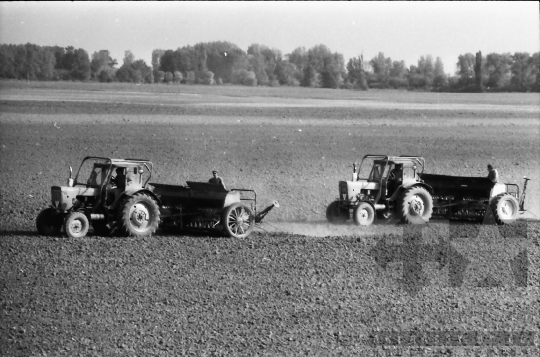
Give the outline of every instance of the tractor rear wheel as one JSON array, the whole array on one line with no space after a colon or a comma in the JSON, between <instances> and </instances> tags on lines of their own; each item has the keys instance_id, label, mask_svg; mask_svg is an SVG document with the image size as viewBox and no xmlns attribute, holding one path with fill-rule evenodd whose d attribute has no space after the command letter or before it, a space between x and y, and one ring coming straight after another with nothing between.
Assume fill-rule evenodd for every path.
<instances>
[{"instance_id":1,"label":"tractor rear wheel","mask_svg":"<svg viewBox=\"0 0 540 357\"><path fill-rule=\"evenodd\" d=\"M498 225L508 224L513 223L516 219L518 214L519 208L519 204L516 198L507 193L503 193L496 196L491 200L490 204L495 220Z\"/></svg>"},{"instance_id":2,"label":"tractor rear wheel","mask_svg":"<svg viewBox=\"0 0 540 357\"><path fill-rule=\"evenodd\" d=\"M237 238L245 238L249 236L254 229L255 219L253 212L250 207L242 203L234 203L225 209L222 219L222 223L224 228L225 234L230 237Z\"/></svg>"},{"instance_id":3,"label":"tractor rear wheel","mask_svg":"<svg viewBox=\"0 0 540 357\"><path fill-rule=\"evenodd\" d=\"M361 202L353 211L353 219L356 225L360 225L367 226L371 225L374 221L375 217L375 211L373 207L369 203L365 202Z\"/></svg>"},{"instance_id":4,"label":"tractor rear wheel","mask_svg":"<svg viewBox=\"0 0 540 357\"><path fill-rule=\"evenodd\" d=\"M39 234L46 236L54 236L59 234L61 230L63 222L61 214L59 214L57 210L53 208L44 208L38 215L36 219L36 226Z\"/></svg>"},{"instance_id":5,"label":"tractor rear wheel","mask_svg":"<svg viewBox=\"0 0 540 357\"><path fill-rule=\"evenodd\" d=\"M326 214L327 221L333 224L341 224L345 222L346 220L350 218L349 211L348 209L343 208L339 206L339 201L334 201L327 207Z\"/></svg>"},{"instance_id":6,"label":"tractor rear wheel","mask_svg":"<svg viewBox=\"0 0 540 357\"><path fill-rule=\"evenodd\" d=\"M407 189L402 194L399 201L399 205L404 222L410 224L423 224L428 222L432 215L433 211L433 199L429 192L424 187L416 186Z\"/></svg>"},{"instance_id":7,"label":"tractor rear wheel","mask_svg":"<svg viewBox=\"0 0 540 357\"><path fill-rule=\"evenodd\" d=\"M70 212L67 217L64 224L64 228L67 235L71 238L81 238L85 236L88 232L90 226L89 221L85 214L81 212Z\"/></svg>"},{"instance_id":8,"label":"tractor rear wheel","mask_svg":"<svg viewBox=\"0 0 540 357\"><path fill-rule=\"evenodd\" d=\"M120 206L118 221L119 223L119 231L125 235L138 238L150 236L157 230L160 220L160 212L157 203L148 195L143 193L139 193L125 199Z\"/></svg>"}]
</instances>

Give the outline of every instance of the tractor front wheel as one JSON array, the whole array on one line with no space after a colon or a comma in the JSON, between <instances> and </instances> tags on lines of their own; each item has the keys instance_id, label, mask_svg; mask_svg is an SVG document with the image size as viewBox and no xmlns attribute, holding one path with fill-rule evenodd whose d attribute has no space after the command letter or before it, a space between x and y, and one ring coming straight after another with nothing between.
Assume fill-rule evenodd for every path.
<instances>
[{"instance_id":1,"label":"tractor front wheel","mask_svg":"<svg viewBox=\"0 0 540 357\"><path fill-rule=\"evenodd\" d=\"M223 214L222 220L225 233L227 236L235 238L245 238L249 236L253 230L255 223L255 218L251 208L244 204L240 203L235 203L226 208Z\"/></svg>"},{"instance_id":2,"label":"tractor front wheel","mask_svg":"<svg viewBox=\"0 0 540 357\"><path fill-rule=\"evenodd\" d=\"M339 201L334 201L327 207L326 214L327 221L333 224L341 224L345 222L346 220L350 218L349 215L349 210L345 208L340 207L339 205Z\"/></svg>"},{"instance_id":3,"label":"tractor front wheel","mask_svg":"<svg viewBox=\"0 0 540 357\"><path fill-rule=\"evenodd\" d=\"M64 223L64 228L67 235L71 238L81 238L85 236L88 232L90 225L88 219L84 213L80 212L71 212L67 217Z\"/></svg>"},{"instance_id":4,"label":"tractor front wheel","mask_svg":"<svg viewBox=\"0 0 540 357\"><path fill-rule=\"evenodd\" d=\"M44 208L38 215L36 219L36 226L39 234L46 236L55 236L59 234L63 223L61 214L57 210L53 208Z\"/></svg>"},{"instance_id":5,"label":"tractor front wheel","mask_svg":"<svg viewBox=\"0 0 540 357\"><path fill-rule=\"evenodd\" d=\"M400 208L402 217L405 223L412 224L423 224L428 222L432 215L433 211L433 198L425 188L418 186L407 188L400 198Z\"/></svg>"},{"instance_id":6,"label":"tractor front wheel","mask_svg":"<svg viewBox=\"0 0 540 357\"><path fill-rule=\"evenodd\" d=\"M516 220L518 213L519 208L519 204L516 198L506 193L503 193L496 196L491 200L490 204L495 220L498 225L508 224L512 223Z\"/></svg>"},{"instance_id":7,"label":"tractor front wheel","mask_svg":"<svg viewBox=\"0 0 540 357\"><path fill-rule=\"evenodd\" d=\"M361 202L353 211L353 219L356 225L369 226L374 222L375 216L375 211L373 207L369 203L365 202Z\"/></svg>"},{"instance_id":8,"label":"tractor front wheel","mask_svg":"<svg viewBox=\"0 0 540 357\"><path fill-rule=\"evenodd\" d=\"M160 212L157 203L149 196L143 193L139 193L125 199L120 206L119 218L120 230L124 235L140 238L150 236L157 230L160 220Z\"/></svg>"}]
</instances>

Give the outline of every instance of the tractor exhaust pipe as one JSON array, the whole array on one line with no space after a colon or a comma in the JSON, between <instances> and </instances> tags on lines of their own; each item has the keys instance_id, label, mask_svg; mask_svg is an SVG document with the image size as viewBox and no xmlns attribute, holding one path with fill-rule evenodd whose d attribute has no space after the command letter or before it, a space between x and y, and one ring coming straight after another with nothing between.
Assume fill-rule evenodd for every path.
<instances>
[{"instance_id":1,"label":"tractor exhaust pipe","mask_svg":"<svg viewBox=\"0 0 540 357\"><path fill-rule=\"evenodd\" d=\"M72 177L72 168L70 165L69 169L70 173L68 180L68 184L67 182L68 187L73 187L74 183L74 179Z\"/></svg>"}]
</instances>

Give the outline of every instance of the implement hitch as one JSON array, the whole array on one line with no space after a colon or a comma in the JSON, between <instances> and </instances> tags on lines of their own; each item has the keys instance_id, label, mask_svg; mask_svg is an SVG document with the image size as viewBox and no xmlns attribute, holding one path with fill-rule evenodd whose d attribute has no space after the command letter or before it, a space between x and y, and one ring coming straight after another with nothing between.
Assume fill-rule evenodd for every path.
<instances>
[{"instance_id":1,"label":"implement hitch","mask_svg":"<svg viewBox=\"0 0 540 357\"><path fill-rule=\"evenodd\" d=\"M273 201L272 205L269 206L260 212L256 214L255 218L255 222L256 224L261 222L264 218L274 207L278 208L279 206L279 205L278 201Z\"/></svg>"}]
</instances>

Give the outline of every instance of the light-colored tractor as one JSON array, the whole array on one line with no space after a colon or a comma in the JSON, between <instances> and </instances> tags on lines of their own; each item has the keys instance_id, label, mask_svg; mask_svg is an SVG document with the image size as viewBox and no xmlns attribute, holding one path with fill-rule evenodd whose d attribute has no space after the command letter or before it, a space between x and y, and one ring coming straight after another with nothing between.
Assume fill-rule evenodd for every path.
<instances>
[{"instance_id":1,"label":"light-colored tractor","mask_svg":"<svg viewBox=\"0 0 540 357\"><path fill-rule=\"evenodd\" d=\"M425 161L423 157L409 156L365 155L358 167L354 163L352 181L339 181L339 197L327 207L326 214L327 220L332 223L343 223L351 218L358 225L371 225L376 219L383 221L393 218L407 224L420 224L428 222L432 217L436 218L478 220L484 217L487 209L492 209L496 224L513 223L517 218L519 212L525 211L524 206L526 184L529 179L525 178L525 183L522 195L520 195L518 184L495 183L484 177L465 177L428 174L424 173Z\"/></svg>"}]
</instances>

